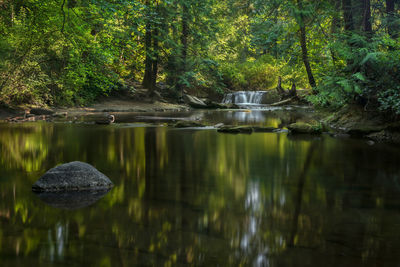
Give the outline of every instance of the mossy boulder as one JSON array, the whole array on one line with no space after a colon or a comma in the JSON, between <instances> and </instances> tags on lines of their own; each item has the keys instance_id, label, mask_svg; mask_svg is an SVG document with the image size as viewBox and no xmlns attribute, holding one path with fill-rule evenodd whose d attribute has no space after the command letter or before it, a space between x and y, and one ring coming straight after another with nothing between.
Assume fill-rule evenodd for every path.
<instances>
[{"instance_id":1,"label":"mossy boulder","mask_svg":"<svg viewBox=\"0 0 400 267\"><path fill-rule=\"evenodd\" d=\"M205 125L195 121L191 121L181 120L183 121L179 121L174 124L173 123L173 127L178 128L182 128L199 127L205 127Z\"/></svg>"},{"instance_id":2,"label":"mossy boulder","mask_svg":"<svg viewBox=\"0 0 400 267\"><path fill-rule=\"evenodd\" d=\"M253 131L253 127L249 126L234 126L226 125L221 127L216 131L222 133L241 134L239 133L251 134Z\"/></svg>"},{"instance_id":3,"label":"mossy boulder","mask_svg":"<svg viewBox=\"0 0 400 267\"><path fill-rule=\"evenodd\" d=\"M322 130L322 129L321 125L316 123L296 122L297 123L293 123L286 127L290 130L290 132L293 134L321 134Z\"/></svg>"},{"instance_id":4,"label":"mossy boulder","mask_svg":"<svg viewBox=\"0 0 400 267\"><path fill-rule=\"evenodd\" d=\"M228 133L237 134L241 133L250 134L254 132L259 133L268 133L277 132L281 131L281 129L272 127L256 126L242 126L222 125L217 125L219 126L217 131L223 133Z\"/></svg>"},{"instance_id":5,"label":"mossy boulder","mask_svg":"<svg viewBox=\"0 0 400 267\"><path fill-rule=\"evenodd\" d=\"M205 100L207 101L204 101L207 106L207 108L212 109L228 109L228 106L225 104L216 102L209 100Z\"/></svg>"},{"instance_id":6,"label":"mossy boulder","mask_svg":"<svg viewBox=\"0 0 400 267\"><path fill-rule=\"evenodd\" d=\"M281 130L282 129L271 127L258 126L254 126L252 127L254 132L263 133L268 133L277 132Z\"/></svg>"}]
</instances>

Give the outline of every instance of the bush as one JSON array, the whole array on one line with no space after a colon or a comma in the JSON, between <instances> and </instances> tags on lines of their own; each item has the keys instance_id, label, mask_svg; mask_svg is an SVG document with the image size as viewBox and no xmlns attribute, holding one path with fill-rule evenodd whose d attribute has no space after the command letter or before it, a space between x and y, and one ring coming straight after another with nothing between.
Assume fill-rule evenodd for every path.
<instances>
[{"instance_id":1,"label":"bush","mask_svg":"<svg viewBox=\"0 0 400 267\"><path fill-rule=\"evenodd\" d=\"M380 110L383 111L388 111L393 113L397 115L400 115L400 86L398 86L392 89L386 90L380 93L379 94L378 100L380 105Z\"/></svg>"},{"instance_id":2,"label":"bush","mask_svg":"<svg viewBox=\"0 0 400 267\"><path fill-rule=\"evenodd\" d=\"M265 90L271 88L276 85L277 80L277 76L278 70L274 63L276 62L268 63L263 57L259 59L252 61L247 61L243 63L232 63L228 62L221 64L221 70L223 83L228 87L233 90Z\"/></svg>"},{"instance_id":3,"label":"bush","mask_svg":"<svg viewBox=\"0 0 400 267\"><path fill-rule=\"evenodd\" d=\"M319 92L317 96L311 96L310 99L314 104L324 106L333 106L338 107L346 103L353 102L379 110L392 112L396 114L400 114L400 56L399 47L393 47L393 42L384 36L377 36L372 39L368 39L364 36L354 34L349 37L344 37L347 41L342 43L335 49L342 60L348 63L342 68L334 69L328 72L322 77L317 90Z\"/></svg>"},{"instance_id":4,"label":"bush","mask_svg":"<svg viewBox=\"0 0 400 267\"><path fill-rule=\"evenodd\" d=\"M267 90L276 87L278 78L280 75L282 77L283 85L288 88L294 83L296 84L298 88L305 88L308 86L308 82L306 74L302 65L299 65L276 60L270 56L265 55L256 60L250 60L243 63L234 63L226 62L220 65L224 84L229 88L233 90Z\"/></svg>"}]
</instances>

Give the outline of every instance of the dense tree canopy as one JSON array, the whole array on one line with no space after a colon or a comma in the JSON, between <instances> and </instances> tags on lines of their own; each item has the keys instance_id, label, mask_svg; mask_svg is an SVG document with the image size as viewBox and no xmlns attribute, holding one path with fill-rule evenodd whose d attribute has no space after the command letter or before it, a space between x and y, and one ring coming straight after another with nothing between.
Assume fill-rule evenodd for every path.
<instances>
[{"instance_id":1,"label":"dense tree canopy","mask_svg":"<svg viewBox=\"0 0 400 267\"><path fill-rule=\"evenodd\" d=\"M299 87L310 89L314 94L309 98L313 103L324 106L339 106L354 101L367 107L400 115L400 72L399 34L400 26L399 13L400 1L396 0L286 0L153 0L0 0L0 101L7 103L30 103L40 105L83 104L116 90L134 90L134 86L140 81L150 94L159 89L160 81L164 84L162 93L177 97L185 90L199 94L218 95L227 90L265 90L275 87L279 76L288 85L294 83Z\"/></svg>"}]
</instances>

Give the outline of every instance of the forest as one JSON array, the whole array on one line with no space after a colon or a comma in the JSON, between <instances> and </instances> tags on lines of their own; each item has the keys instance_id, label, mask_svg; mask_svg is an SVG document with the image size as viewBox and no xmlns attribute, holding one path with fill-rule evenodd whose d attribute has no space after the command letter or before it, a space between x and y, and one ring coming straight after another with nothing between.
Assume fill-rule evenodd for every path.
<instances>
[{"instance_id":1,"label":"forest","mask_svg":"<svg viewBox=\"0 0 400 267\"><path fill-rule=\"evenodd\" d=\"M234 266L277 267L398 266L400 261L400 170L399 165L400 125L400 0L0 0L0 266Z\"/></svg>"},{"instance_id":2,"label":"forest","mask_svg":"<svg viewBox=\"0 0 400 267\"><path fill-rule=\"evenodd\" d=\"M290 0L286 1L274 0L145 0L139 1L109 0L0 0L0 101L6 105L32 104L38 106L59 106L86 105L101 97L125 90L134 93L138 83L147 89L149 97L156 91L172 99L178 99L183 91L220 100L225 92L243 90L267 90L275 87L280 76L285 87L296 86L310 91L307 100L316 106L337 109L348 103L356 103L370 110L381 112L395 118L400 114L400 104L399 1L395 0Z\"/></svg>"}]
</instances>

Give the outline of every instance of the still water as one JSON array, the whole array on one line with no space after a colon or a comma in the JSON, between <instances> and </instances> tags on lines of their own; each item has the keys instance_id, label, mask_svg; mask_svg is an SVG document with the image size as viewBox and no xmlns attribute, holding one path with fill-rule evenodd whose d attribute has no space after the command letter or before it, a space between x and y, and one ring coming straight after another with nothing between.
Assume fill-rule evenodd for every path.
<instances>
[{"instance_id":1,"label":"still water","mask_svg":"<svg viewBox=\"0 0 400 267\"><path fill-rule=\"evenodd\" d=\"M398 266L400 261L400 185L399 148L386 145L368 145L365 140L335 139L328 136L295 138L285 133L255 133L251 135L229 135L217 133L214 129L176 129L165 127L146 127L142 124L118 124L106 126L60 123L28 123L24 124L0 124L0 266L239 266ZM44 202L31 191L31 186L44 172L58 164L77 160L89 162L114 181L115 187L96 202L88 206L74 209L61 209ZM280 124L268 115L257 123ZM227 119L236 114L226 113Z\"/></svg>"}]
</instances>

